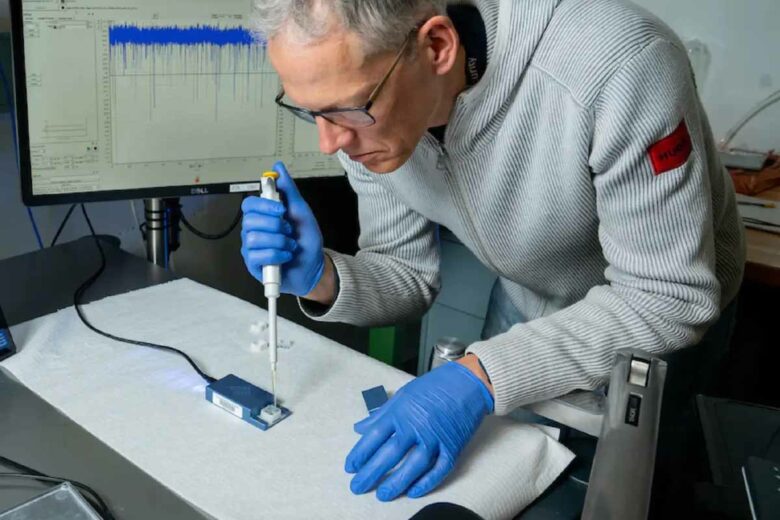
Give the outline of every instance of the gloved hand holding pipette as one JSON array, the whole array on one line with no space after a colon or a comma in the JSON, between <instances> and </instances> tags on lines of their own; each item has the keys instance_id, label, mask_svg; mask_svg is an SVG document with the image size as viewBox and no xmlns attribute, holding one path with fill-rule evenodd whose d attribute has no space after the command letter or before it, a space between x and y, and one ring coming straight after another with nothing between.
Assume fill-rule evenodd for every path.
<instances>
[{"instance_id":1,"label":"gloved hand holding pipette","mask_svg":"<svg viewBox=\"0 0 780 520\"><path fill-rule=\"evenodd\" d=\"M242 204L244 215L242 223L242 247L241 252L248 270L258 281L263 282L263 267L270 265L281 265L280 293L305 296L316 287L323 275L325 264L322 237L318 224L308 205L302 197L282 162L277 162L272 169L279 175L275 185L281 196L281 202L265 199L255 196L247 197Z\"/></svg>"}]
</instances>

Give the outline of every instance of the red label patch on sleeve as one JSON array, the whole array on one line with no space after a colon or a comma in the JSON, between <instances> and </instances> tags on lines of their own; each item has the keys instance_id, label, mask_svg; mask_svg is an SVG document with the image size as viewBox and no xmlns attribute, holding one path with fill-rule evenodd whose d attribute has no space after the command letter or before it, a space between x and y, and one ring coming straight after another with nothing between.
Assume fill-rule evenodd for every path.
<instances>
[{"instance_id":1,"label":"red label patch on sleeve","mask_svg":"<svg viewBox=\"0 0 780 520\"><path fill-rule=\"evenodd\" d=\"M648 148L648 152L656 176L679 167L683 165L688 159L692 150L692 145L689 133L684 119L673 132Z\"/></svg>"}]
</instances>

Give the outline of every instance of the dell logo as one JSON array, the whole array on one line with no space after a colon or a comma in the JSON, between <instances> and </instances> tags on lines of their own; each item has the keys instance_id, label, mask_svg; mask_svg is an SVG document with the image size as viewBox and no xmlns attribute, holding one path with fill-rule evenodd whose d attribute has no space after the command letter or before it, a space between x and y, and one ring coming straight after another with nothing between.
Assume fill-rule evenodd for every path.
<instances>
[{"instance_id":1,"label":"dell logo","mask_svg":"<svg viewBox=\"0 0 780 520\"><path fill-rule=\"evenodd\" d=\"M195 187L191 188L190 193L193 195L202 195L209 194L209 192L208 188L204 187Z\"/></svg>"}]
</instances>

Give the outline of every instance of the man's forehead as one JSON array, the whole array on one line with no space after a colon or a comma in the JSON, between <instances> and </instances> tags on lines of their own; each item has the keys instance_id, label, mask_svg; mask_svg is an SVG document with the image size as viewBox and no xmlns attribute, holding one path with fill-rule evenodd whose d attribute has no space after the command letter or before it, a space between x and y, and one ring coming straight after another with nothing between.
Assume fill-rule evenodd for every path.
<instances>
[{"instance_id":1,"label":"man's forehead","mask_svg":"<svg viewBox=\"0 0 780 520\"><path fill-rule=\"evenodd\" d=\"M367 59L362 51L359 41L355 35L343 32L338 32L316 42L303 44L283 35L271 39L268 44L269 57L279 75L288 97L303 106L317 109L330 108L319 103L324 103L335 106L345 106L361 96L366 97L370 92L377 68L375 60Z\"/></svg>"}]
</instances>

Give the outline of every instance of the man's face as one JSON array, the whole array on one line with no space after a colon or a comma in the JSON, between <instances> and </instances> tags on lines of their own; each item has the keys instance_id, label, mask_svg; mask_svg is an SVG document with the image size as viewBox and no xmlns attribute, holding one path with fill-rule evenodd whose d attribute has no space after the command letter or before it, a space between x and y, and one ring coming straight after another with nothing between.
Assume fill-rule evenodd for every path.
<instances>
[{"instance_id":1,"label":"man's face","mask_svg":"<svg viewBox=\"0 0 780 520\"><path fill-rule=\"evenodd\" d=\"M316 118L320 149L326 155L341 150L374 173L393 172L406 162L427 129L437 102L436 89L432 87L435 75L427 69L419 58L405 56L400 61L377 96L370 112L377 122L370 127L351 129L336 125L320 117ZM338 108L360 107L366 104L371 93L391 66L396 54L392 51L367 58L363 55L357 35L340 31L312 44L301 45L282 34L268 41L268 55L280 78L288 100L299 107L317 111ZM417 46L417 41L413 35L409 46Z\"/></svg>"}]
</instances>

